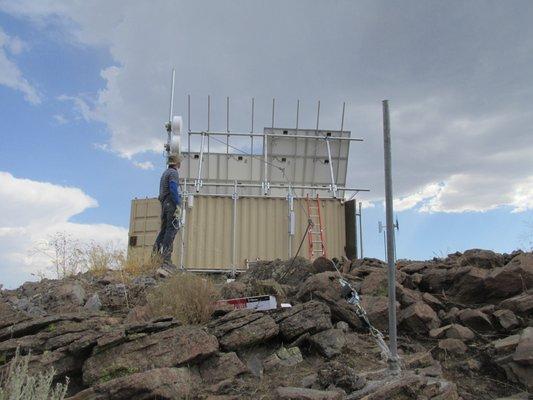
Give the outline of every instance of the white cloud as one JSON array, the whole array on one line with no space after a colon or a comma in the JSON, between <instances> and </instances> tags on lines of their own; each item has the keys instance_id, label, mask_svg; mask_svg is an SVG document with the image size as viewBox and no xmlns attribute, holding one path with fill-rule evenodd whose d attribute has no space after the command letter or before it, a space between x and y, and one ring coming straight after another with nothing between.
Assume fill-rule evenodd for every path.
<instances>
[{"instance_id":1,"label":"white cloud","mask_svg":"<svg viewBox=\"0 0 533 400\"><path fill-rule=\"evenodd\" d=\"M0 27L0 84L23 93L25 99L32 104L39 104L41 101L41 96L37 89L31 85L23 75L16 63L8 56L8 52L16 56L28 46L18 38L7 35Z\"/></svg>"},{"instance_id":2,"label":"white cloud","mask_svg":"<svg viewBox=\"0 0 533 400\"><path fill-rule=\"evenodd\" d=\"M245 2L158 2L158 6L145 2L70 2L21 0L14 2L0 0L0 9L62 32L66 41L109 51L113 61L100 72L105 85L94 94L68 94L61 98L72 102L83 119L105 123L111 135L105 149L131 160L136 154L161 151L163 123L168 117L169 74L173 65L177 70L175 111L185 115L185 94L192 92L192 128L206 128L205 97L212 93L212 127L225 129L224 96L232 95L232 126L249 129L249 105L243 99L256 95L256 128L269 122L268 103L277 96L276 122L292 127L296 97L302 99L300 126L314 126L315 99L322 99L321 126L339 127L340 111L332 107L348 100L345 126L366 142L352 145L348 184L372 189L369 194L360 196L366 201L383 200L383 170L380 98L391 98L393 147L394 185L398 210L416 208L421 211L442 212L484 211L508 205L517 213L532 208L531 186L533 142L530 92L522 88L533 86L531 41L533 27L522 8L500 5L480 12L474 4L463 3L435 12L434 7L406 6L401 14L381 1L356 6L348 2L333 8L325 3L270 2L268 6ZM326 31L317 31L315 21L336 20ZM523 9L532 10L526 1ZM347 52L344 43L351 43Z\"/></svg>"},{"instance_id":3,"label":"white cloud","mask_svg":"<svg viewBox=\"0 0 533 400\"><path fill-rule=\"evenodd\" d=\"M0 283L12 287L17 285L31 278L31 274L48 269L47 259L32 252L36 247L50 236L58 232L63 232L83 241L95 241L100 243L115 242L125 249L127 238L127 229L107 224L93 224L75 223L69 220L74 216L89 208L98 206L97 201L86 194L81 189L14 177L9 173L0 171L0 234L0 269L2 278Z\"/></svg>"},{"instance_id":4,"label":"white cloud","mask_svg":"<svg viewBox=\"0 0 533 400\"><path fill-rule=\"evenodd\" d=\"M144 170L152 170L155 168L153 163L149 161L141 162L133 161L133 164L138 168Z\"/></svg>"},{"instance_id":5,"label":"white cloud","mask_svg":"<svg viewBox=\"0 0 533 400\"><path fill-rule=\"evenodd\" d=\"M66 124L68 121L68 119L63 115L61 114L57 114L53 116L53 117L57 124L62 125Z\"/></svg>"}]
</instances>

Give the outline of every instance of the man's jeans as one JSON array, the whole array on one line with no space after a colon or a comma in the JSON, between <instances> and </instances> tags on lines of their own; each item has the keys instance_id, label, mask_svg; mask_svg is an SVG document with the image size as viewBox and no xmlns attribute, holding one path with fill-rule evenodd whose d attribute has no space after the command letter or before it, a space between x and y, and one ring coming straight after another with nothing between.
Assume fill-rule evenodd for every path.
<instances>
[{"instance_id":1,"label":"man's jeans","mask_svg":"<svg viewBox=\"0 0 533 400\"><path fill-rule=\"evenodd\" d=\"M153 252L162 254L164 263L170 263L173 249L173 243L177 230L172 223L176 209L176 207L172 200L168 199L162 203L161 224L161 228L153 247Z\"/></svg>"}]
</instances>

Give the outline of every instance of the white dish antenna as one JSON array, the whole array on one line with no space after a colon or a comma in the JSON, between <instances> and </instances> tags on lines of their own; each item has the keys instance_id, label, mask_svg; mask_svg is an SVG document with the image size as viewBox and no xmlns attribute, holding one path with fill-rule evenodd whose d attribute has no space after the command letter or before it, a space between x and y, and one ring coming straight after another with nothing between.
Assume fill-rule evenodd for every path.
<instances>
[{"instance_id":1,"label":"white dish antenna","mask_svg":"<svg viewBox=\"0 0 533 400\"><path fill-rule=\"evenodd\" d=\"M182 116L173 116L171 124L171 133L169 145L169 153L179 155L181 154L181 142L180 144L181 136L181 130L183 125Z\"/></svg>"}]
</instances>

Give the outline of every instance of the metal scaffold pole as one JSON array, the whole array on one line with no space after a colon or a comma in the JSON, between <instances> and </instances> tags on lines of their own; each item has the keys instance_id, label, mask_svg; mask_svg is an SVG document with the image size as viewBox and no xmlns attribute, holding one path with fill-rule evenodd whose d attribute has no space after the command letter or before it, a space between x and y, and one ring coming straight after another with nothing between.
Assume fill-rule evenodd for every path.
<instances>
[{"instance_id":1,"label":"metal scaffold pole","mask_svg":"<svg viewBox=\"0 0 533 400\"><path fill-rule=\"evenodd\" d=\"M385 190L386 214L387 246L388 278L389 333L389 348L391 353L389 361L389 369L394 373L399 373L400 367L397 351L397 329L396 306L396 293L395 289L396 273L394 246L393 200L392 173L390 124L388 100L383 100L383 121L384 143Z\"/></svg>"}]
</instances>

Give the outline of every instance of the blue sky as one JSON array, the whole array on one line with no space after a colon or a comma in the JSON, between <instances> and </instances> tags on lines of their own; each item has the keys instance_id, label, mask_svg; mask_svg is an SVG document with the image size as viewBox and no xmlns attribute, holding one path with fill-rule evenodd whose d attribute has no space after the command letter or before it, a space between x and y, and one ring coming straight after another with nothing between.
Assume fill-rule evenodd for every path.
<instances>
[{"instance_id":1,"label":"blue sky","mask_svg":"<svg viewBox=\"0 0 533 400\"><path fill-rule=\"evenodd\" d=\"M383 257L382 237L378 234L377 223L385 218L382 206L383 179L381 125L381 99L391 100L395 189L401 228L397 238L399 258L427 258L477 246L504 252L531 245L533 213L533 114L527 105L533 101L533 52L532 5L529 1L453 3L444 9L439 2L406 1L401 10L388 7L386 2L299 2L264 1L198 2L105 2L97 3L0 1L0 148L0 176L3 182L0 234L5 240L0 246L0 282L12 286L28 278L44 260L27 258L29 249L53 229L66 229L86 239L96 237L125 243L132 197L155 196L162 164L162 124L167 117L168 83L171 67L177 67L176 112L185 114L185 95L193 93L193 126L202 124L203 100L210 93L214 103L214 125L224 129L222 106L226 96L231 96L236 112L234 127L245 129L249 121L238 113L246 108L249 97L256 96L258 107L257 125L268 124L267 105L273 96L278 97L278 124L292 127L295 99L302 100L301 125L313 126L316 99L322 100L324 126L337 128L341 102L348 101L346 127L366 141L352 148L348 182L372 190L363 200L375 205L364 210L365 256Z\"/></svg>"}]
</instances>

